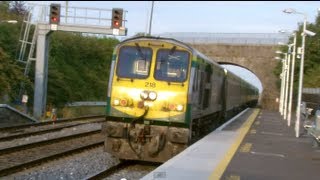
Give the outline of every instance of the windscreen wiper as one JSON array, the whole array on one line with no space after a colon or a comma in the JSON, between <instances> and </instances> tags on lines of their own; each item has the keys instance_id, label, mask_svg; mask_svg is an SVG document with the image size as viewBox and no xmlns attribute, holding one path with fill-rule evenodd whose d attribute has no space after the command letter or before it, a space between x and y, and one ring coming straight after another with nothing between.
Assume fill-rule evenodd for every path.
<instances>
[{"instance_id":1,"label":"windscreen wiper","mask_svg":"<svg viewBox=\"0 0 320 180\"><path fill-rule=\"evenodd\" d=\"M139 54L143 59L144 60L146 60L146 58L141 49L141 48L138 43L135 43L136 46Z\"/></svg>"},{"instance_id":2,"label":"windscreen wiper","mask_svg":"<svg viewBox=\"0 0 320 180\"><path fill-rule=\"evenodd\" d=\"M170 50L169 55L171 55L175 52L176 48L176 46L175 46Z\"/></svg>"}]
</instances>

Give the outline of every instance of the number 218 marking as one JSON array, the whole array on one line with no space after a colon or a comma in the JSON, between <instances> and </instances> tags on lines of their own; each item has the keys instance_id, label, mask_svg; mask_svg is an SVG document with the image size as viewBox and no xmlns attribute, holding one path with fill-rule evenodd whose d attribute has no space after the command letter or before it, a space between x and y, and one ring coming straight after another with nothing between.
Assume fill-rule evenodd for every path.
<instances>
[{"instance_id":1,"label":"number 218 marking","mask_svg":"<svg viewBox=\"0 0 320 180\"><path fill-rule=\"evenodd\" d=\"M154 88L156 87L156 83L154 82L145 82L145 87L149 87Z\"/></svg>"}]
</instances>

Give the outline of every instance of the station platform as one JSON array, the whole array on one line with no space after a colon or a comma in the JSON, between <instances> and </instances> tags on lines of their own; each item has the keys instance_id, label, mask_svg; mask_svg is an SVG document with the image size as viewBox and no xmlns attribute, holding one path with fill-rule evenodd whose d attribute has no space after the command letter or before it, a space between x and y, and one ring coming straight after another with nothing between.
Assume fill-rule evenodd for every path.
<instances>
[{"instance_id":1,"label":"station platform","mask_svg":"<svg viewBox=\"0 0 320 180\"><path fill-rule=\"evenodd\" d=\"M272 179L287 180L299 180L304 179L313 180L320 179L320 149L312 146L312 138L306 134L302 135L298 138L295 137L294 124L289 127L287 125L287 121L283 120L279 112L256 109L248 109L238 117L234 118L232 122L224 125L206 136L202 139L195 143L179 154L166 162L142 178L143 180L156 179L180 179L189 180L200 179L247 180L268 180Z\"/></svg>"}]
</instances>

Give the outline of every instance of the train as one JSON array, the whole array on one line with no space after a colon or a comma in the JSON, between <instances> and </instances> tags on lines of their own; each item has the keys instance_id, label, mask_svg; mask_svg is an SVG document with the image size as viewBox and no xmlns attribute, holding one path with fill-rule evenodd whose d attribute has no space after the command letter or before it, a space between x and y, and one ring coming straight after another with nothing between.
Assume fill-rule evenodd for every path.
<instances>
[{"instance_id":1,"label":"train","mask_svg":"<svg viewBox=\"0 0 320 180\"><path fill-rule=\"evenodd\" d=\"M111 64L107 95L106 120L102 126L102 132L104 139L104 151L109 153L121 160L134 160L156 162L165 162L222 124L228 119L247 107L253 107L257 105L259 94L258 89L235 74L224 68L216 62L189 45L175 39L163 37L141 36L129 38L119 43L114 49Z\"/></svg>"}]
</instances>

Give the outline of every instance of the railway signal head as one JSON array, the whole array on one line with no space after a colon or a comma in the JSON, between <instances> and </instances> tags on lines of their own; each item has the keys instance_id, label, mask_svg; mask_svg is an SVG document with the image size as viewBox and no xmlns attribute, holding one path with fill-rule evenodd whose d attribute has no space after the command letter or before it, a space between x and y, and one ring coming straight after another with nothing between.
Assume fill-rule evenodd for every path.
<instances>
[{"instance_id":1,"label":"railway signal head","mask_svg":"<svg viewBox=\"0 0 320 180\"><path fill-rule=\"evenodd\" d=\"M50 24L60 24L60 15L61 5L59 4L51 4L50 7Z\"/></svg>"},{"instance_id":2,"label":"railway signal head","mask_svg":"<svg viewBox=\"0 0 320 180\"><path fill-rule=\"evenodd\" d=\"M112 11L112 17L111 24L111 28L115 28L120 29L118 28L122 27L123 15L123 9L119 8L113 8Z\"/></svg>"}]
</instances>

